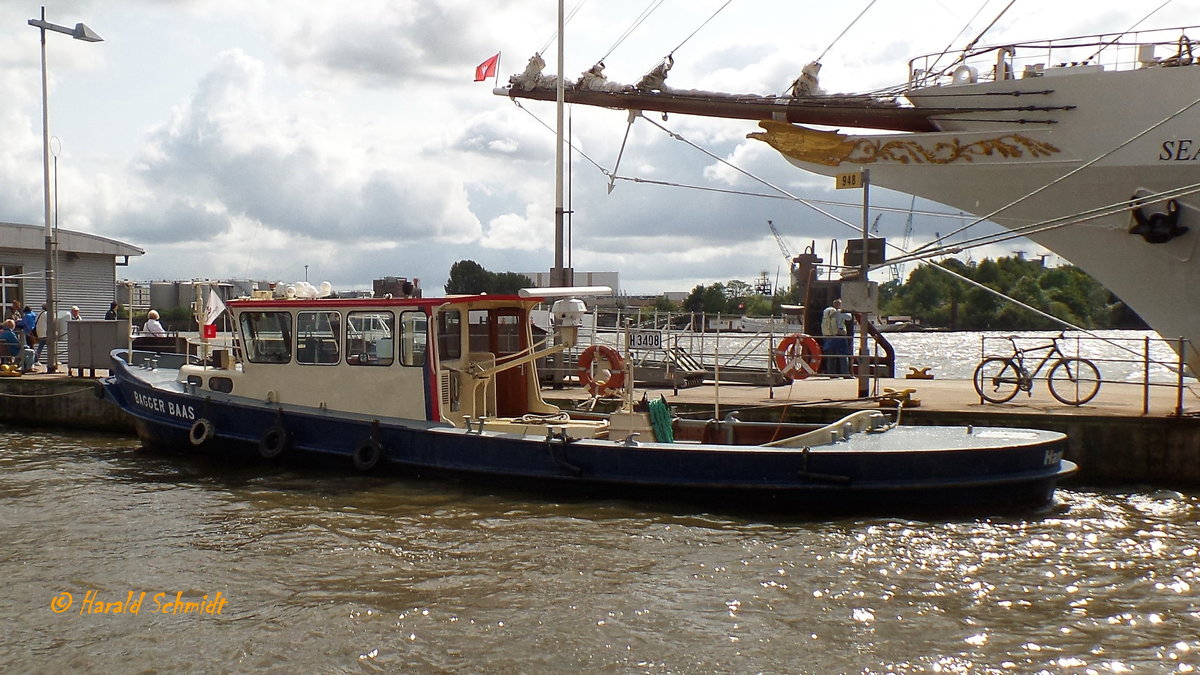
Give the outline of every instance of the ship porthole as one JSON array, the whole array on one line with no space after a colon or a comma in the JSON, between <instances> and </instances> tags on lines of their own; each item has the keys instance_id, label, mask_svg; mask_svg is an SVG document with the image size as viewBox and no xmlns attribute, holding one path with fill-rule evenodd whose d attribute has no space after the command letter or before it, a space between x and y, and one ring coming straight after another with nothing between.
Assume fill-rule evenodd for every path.
<instances>
[{"instance_id":1,"label":"ship porthole","mask_svg":"<svg viewBox=\"0 0 1200 675\"><path fill-rule=\"evenodd\" d=\"M381 444L373 438L368 438L359 444L355 449L352 456L352 460L356 469L363 471L368 471L374 469L382 458L383 452Z\"/></svg>"},{"instance_id":2,"label":"ship porthole","mask_svg":"<svg viewBox=\"0 0 1200 675\"><path fill-rule=\"evenodd\" d=\"M195 421L189 431L189 441L194 446L199 446L203 444L213 437L215 429L211 422L204 418Z\"/></svg>"},{"instance_id":3,"label":"ship porthole","mask_svg":"<svg viewBox=\"0 0 1200 675\"><path fill-rule=\"evenodd\" d=\"M258 451L261 457L268 459L274 459L284 452L287 447L289 440L289 435L286 429L279 425L275 425L265 430L258 443Z\"/></svg>"}]
</instances>

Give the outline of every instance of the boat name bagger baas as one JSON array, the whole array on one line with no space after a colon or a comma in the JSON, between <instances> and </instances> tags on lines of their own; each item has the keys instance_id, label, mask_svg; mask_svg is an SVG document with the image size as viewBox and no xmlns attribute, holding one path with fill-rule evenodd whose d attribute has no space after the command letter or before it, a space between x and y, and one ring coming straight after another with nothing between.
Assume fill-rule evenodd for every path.
<instances>
[{"instance_id":1,"label":"boat name bagger baas","mask_svg":"<svg viewBox=\"0 0 1200 675\"><path fill-rule=\"evenodd\" d=\"M228 302L236 335L221 348L206 344L207 358L135 353L133 366L122 349L113 353L113 374L101 381L104 395L133 416L144 445L183 448L217 447L272 458L309 452L342 458L362 471L388 466L415 474L443 474L517 483L540 490L554 487L585 496L635 496L780 508L1039 507L1051 502L1057 481L1077 468L1062 458L1066 439L1061 433L1023 429L901 426L879 410L861 410L827 426L724 420L684 420L673 416L661 398L642 406L629 405L608 416L571 414L542 399L537 361L574 345L586 306L567 289L541 289L520 294L436 298L330 299L254 298ZM530 313L547 297L559 297L552 306L554 329L546 339L536 339Z\"/></svg>"}]
</instances>

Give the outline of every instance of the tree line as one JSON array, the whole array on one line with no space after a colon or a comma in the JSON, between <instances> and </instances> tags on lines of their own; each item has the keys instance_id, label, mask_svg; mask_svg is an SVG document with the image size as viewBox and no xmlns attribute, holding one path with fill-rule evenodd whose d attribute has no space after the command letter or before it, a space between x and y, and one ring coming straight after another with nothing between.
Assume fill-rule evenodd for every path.
<instances>
[{"instance_id":1,"label":"tree line","mask_svg":"<svg viewBox=\"0 0 1200 675\"><path fill-rule=\"evenodd\" d=\"M879 314L883 316L912 316L926 327L954 330L1041 330L1058 328L1059 323L960 279L936 267L943 268L1041 311L1084 328L1144 328L1145 324L1117 298L1079 268L1072 265L1047 268L1040 261L1012 256L969 263L952 258L914 268L905 281L895 280L880 284ZM779 314L781 303L801 304L796 289L771 297L751 294L752 287L744 282L734 280L724 284L697 285L683 302L681 309L694 312L761 315Z\"/></svg>"},{"instance_id":2,"label":"tree line","mask_svg":"<svg viewBox=\"0 0 1200 675\"><path fill-rule=\"evenodd\" d=\"M924 327L957 330L1041 330L1057 328L1061 324L935 268L940 267L1084 329L1145 328L1144 322L1101 285L1077 267L1069 265L1047 268L1040 261L1011 256L968 263L952 258L916 267L904 281L895 280L880 284L879 315L886 316L904 315L917 319ZM752 285L740 280L696 285L680 305L660 295L654 308L665 311L683 311L713 314L765 316L781 314L781 304L801 304L797 289L773 295L759 294ZM453 264L445 289L448 294L510 294L533 284L527 275L510 272L490 272L473 261L463 260Z\"/></svg>"}]
</instances>

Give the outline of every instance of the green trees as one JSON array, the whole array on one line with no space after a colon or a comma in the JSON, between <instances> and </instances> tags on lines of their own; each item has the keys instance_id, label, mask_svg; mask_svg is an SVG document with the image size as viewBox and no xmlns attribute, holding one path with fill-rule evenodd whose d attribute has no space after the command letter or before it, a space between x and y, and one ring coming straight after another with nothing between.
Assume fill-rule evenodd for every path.
<instances>
[{"instance_id":1,"label":"green trees","mask_svg":"<svg viewBox=\"0 0 1200 675\"><path fill-rule=\"evenodd\" d=\"M451 266L449 278L444 287L446 294L475 294L479 293L514 294L521 288L534 285L526 275L510 272L498 273L490 272L472 260L461 260Z\"/></svg>"},{"instance_id":2,"label":"green trees","mask_svg":"<svg viewBox=\"0 0 1200 675\"><path fill-rule=\"evenodd\" d=\"M741 280L731 280L724 284L718 282L707 286L697 284L682 304L684 310L694 312L731 314L757 316L768 316L779 312L779 298L758 293L753 286Z\"/></svg>"},{"instance_id":3,"label":"green trees","mask_svg":"<svg viewBox=\"0 0 1200 675\"><path fill-rule=\"evenodd\" d=\"M890 282L881 286L880 313L886 315L911 315L919 318L925 326L947 328L953 330L1035 330L1056 328L1059 324L936 269L934 265L943 267L1028 305L1084 328L1104 328L1114 326L1118 304L1106 290L1078 268L1068 265L1047 270L1040 262L1016 257L985 259L976 264L949 259L915 268L905 283Z\"/></svg>"}]
</instances>

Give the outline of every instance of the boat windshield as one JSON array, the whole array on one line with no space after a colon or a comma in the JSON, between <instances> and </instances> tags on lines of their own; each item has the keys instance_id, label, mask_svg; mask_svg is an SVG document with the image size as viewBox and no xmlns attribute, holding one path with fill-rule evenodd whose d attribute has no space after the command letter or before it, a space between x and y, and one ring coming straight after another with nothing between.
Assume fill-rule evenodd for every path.
<instances>
[{"instance_id":1,"label":"boat windshield","mask_svg":"<svg viewBox=\"0 0 1200 675\"><path fill-rule=\"evenodd\" d=\"M261 363L288 363L291 359L292 316L288 311L273 311L271 312L243 312L240 317L243 341L247 358L250 362Z\"/></svg>"}]
</instances>

